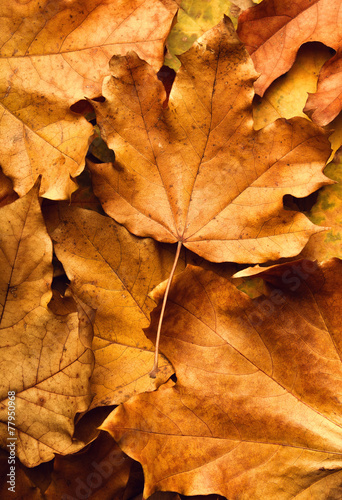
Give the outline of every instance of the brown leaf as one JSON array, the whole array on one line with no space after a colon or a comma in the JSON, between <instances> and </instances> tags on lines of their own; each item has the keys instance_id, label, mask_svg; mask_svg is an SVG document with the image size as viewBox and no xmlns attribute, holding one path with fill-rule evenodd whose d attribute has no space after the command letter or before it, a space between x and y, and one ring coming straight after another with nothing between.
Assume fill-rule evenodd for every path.
<instances>
[{"instance_id":1,"label":"brown leaf","mask_svg":"<svg viewBox=\"0 0 342 500\"><path fill-rule=\"evenodd\" d=\"M316 234L310 240L299 256L313 260L324 261L334 257L342 258L342 219L341 215L342 197L342 162L341 151L336 154L334 160L325 168L325 174L336 182L336 184L322 188L319 192L317 201L310 211L307 215L313 223L327 227L328 231Z\"/></svg>"},{"instance_id":2,"label":"brown leaf","mask_svg":"<svg viewBox=\"0 0 342 500\"><path fill-rule=\"evenodd\" d=\"M163 108L165 93L153 70L134 54L112 60L112 77L105 80L103 91L106 101L94 104L101 133L116 156L116 163L91 166L94 191L108 214L135 234L171 243L182 241L187 248L211 261L259 262L297 254L308 239L317 229L301 214L284 210L282 200L285 194L303 197L329 181L320 173L330 150L329 142L320 129L303 119L279 120L260 131L254 131L251 112L252 86L256 75L251 61L227 21L210 30L189 52L181 56L182 65L173 85L167 110Z\"/></svg>"},{"instance_id":3,"label":"brown leaf","mask_svg":"<svg viewBox=\"0 0 342 500\"><path fill-rule=\"evenodd\" d=\"M154 286L166 279L172 266L174 255L171 251L152 240L137 238L111 219L91 211L61 205L54 213L59 225L50 222L51 226L56 226L51 235L54 241L56 255L63 265L70 281L73 295L78 297L96 311L94 330L93 348L95 355L95 368L91 379L94 398L91 406L117 404L126 400L133 394L155 389L173 374L172 368L165 358L161 359L160 366L161 370L156 381L150 378L149 373L153 364L154 346L145 336L143 330L149 323L149 313L155 306L155 302L147 296ZM184 269L184 262L180 262L178 270Z\"/></svg>"},{"instance_id":4,"label":"brown leaf","mask_svg":"<svg viewBox=\"0 0 342 500\"><path fill-rule=\"evenodd\" d=\"M133 461L121 451L111 437L102 433L97 440L92 443L88 449L72 456L64 457L56 456L54 463L54 469L52 475L52 481L45 493L46 500L58 500L62 498L90 498L93 500L110 500L123 498L123 493L128 481L131 465Z\"/></svg>"},{"instance_id":5,"label":"brown leaf","mask_svg":"<svg viewBox=\"0 0 342 500\"><path fill-rule=\"evenodd\" d=\"M319 76L316 93L309 94L304 110L316 124L324 126L331 122L339 114L342 109L342 93L341 89L342 85L342 46L335 56L328 61L323 67Z\"/></svg>"},{"instance_id":6,"label":"brown leaf","mask_svg":"<svg viewBox=\"0 0 342 500\"><path fill-rule=\"evenodd\" d=\"M11 472L9 460L10 456L2 450L0 450L0 491L1 499L6 500L16 499L45 500L40 487L48 477L50 472L50 464L44 464L34 469L28 469L22 465L19 461L16 462L15 467L15 480L11 479L15 485L14 488L14 492L8 489L12 485L6 481L11 481L10 477L6 475ZM28 474L28 472L33 470L33 474Z\"/></svg>"},{"instance_id":7,"label":"brown leaf","mask_svg":"<svg viewBox=\"0 0 342 500\"><path fill-rule=\"evenodd\" d=\"M0 152L4 173L13 180L15 190L21 197L32 187L38 175L42 173L41 194L50 199L68 199L77 186L71 177L75 177L82 171L92 127L84 118L70 111L70 106L80 99L97 97L100 93L103 77L109 73L108 63L113 54L123 54L133 49L157 68L161 66L163 58L163 48L177 5L171 0L78 0L51 2L45 0L41 2L3 2L0 9L1 57L0 73L1 77L1 129Z\"/></svg>"},{"instance_id":8,"label":"brown leaf","mask_svg":"<svg viewBox=\"0 0 342 500\"><path fill-rule=\"evenodd\" d=\"M85 443L72 439L75 413L87 410L91 400L89 382L92 369L92 353L88 348L91 338L87 311L80 305L77 312L61 316L54 315L47 307L51 295L52 265L52 244L45 228L39 205L36 187L24 197L1 209L1 252L0 299L1 391L0 413L1 417L0 438L1 446L7 449L9 435L7 425L8 391L15 391L15 405L16 451L22 463L30 467L53 458L54 453L70 453L83 447Z\"/></svg>"},{"instance_id":9,"label":"brown leaf","mask_svg":"<svg viewBox=\"0 0 342 500\"><path fill-rule=\"evenodd\" d=\"M309 261L275 267L261 275L269 282L267 295L252 300L225 280L211 272L190 266L173 280L160 348L176 367L177 384L162 386L156 392L137 396L113 411L100 428L111 433L123 451L142 464L145 476L145 498L157 490L174 491L187 495L217 493L232 500L263 499L267 500L295 498L320 482L329 481L330 474L342 471L341 446L342 442L340 401L342 373L341 313L336 308L342 297L342 262L336 259L320 267ZM155 335L160 306L153 312L149 334ZM156 289L155 296L161 298L165 284Z\"/></svg>"},{"instance_id":10,"label":"brown leaf","mask_svg":"<svg viewBox=\"0 0 342 500\"><path fill-rule=\"evenodd\" d=\"M324 63L330 58L331 54L330 50L323 45L317 42L303 45L298 51L295 62L287 73L272 83L263 96L263 98L255 99L253 103L253 110L254 128L259 129L281 117L288 119L297 116L308 117L302 112L308 97L308 93L315 93L317 86L317 81L319 73Z\"/></svg>"},{"instance_id":11,"label":"brown leaf","mask_svg":"<svg viewBox=\"0 0 342 500\"><path fill-rule=\"evenodd\" d=\"M300 0L295 2L272 0L265 0L258 5L242 13L239 18L238 33L252 57L256 69L261 75L255 83L255 92L262 96L271 83L277 78L288 71L294 62L299 48L304 43L315 41L321 42L336 50L341 48L341 39L339 27L340 11L341 7L340 0ZM325 125L333 120L342 108L342 103L337 82L341 79L339 74L341 65L337 55L327 63L321 74L317 93L309 97L305 109L316 123L320 125Z\"/></svg>"},{"instance_id":12,"label":"brown leaf","mask_svg":"<svg viewBox=\"0 0 342 500\"><path fill-rule=\"evenodd\" d=\"M0 167L0 207L4 206L15 201L18 197L18 196L13 189L13 186L11 180L3 174L3 173Z\"/></svg>"}]
</instances>

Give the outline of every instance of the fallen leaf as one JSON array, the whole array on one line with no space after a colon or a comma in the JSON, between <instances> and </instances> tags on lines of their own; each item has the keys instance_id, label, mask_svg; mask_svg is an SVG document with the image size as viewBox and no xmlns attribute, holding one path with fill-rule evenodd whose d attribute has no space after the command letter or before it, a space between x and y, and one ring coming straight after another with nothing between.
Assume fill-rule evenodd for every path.
<instances>
[{"instance_id":1,"label":"fallen leaf","mask_svg":"<svg viewBox=\"0 0 342 500\"><path fill-rule=\"evenodd\" d=\"M316 44L311 43L303 46L299 50L295 61L293 65L287 73L272 83L263 96L253 107L254 128L258 130L273 122L280 117L288 119L297 116L308 118L303 109L307 100L308 93L313 93L316 89L318 76L322 66L331 55L330 49L318 43Z\"/></svg>"},{"instance_id":2,"label":"fallen leaf","mask_svg":"<svg viewBox=\"0 0 342 500\"><path fill-rule=\"evenodd\" d=\"M337 183L333 185L323 187L319 192L317 201L310 211L307 215L313 223L327 227L327 231L314 235L309 241L302 251L301 256L314 260L324 261L334 257L342 258L342 214L341 210L342 198L342 162L341 153L337 153L334 160L327 166L324 172L327 176Z\"/></svg>"},{"instance_id":3,"label":"fallen leaf","mask_svg":"<svg viewBox=\"0 0 342 500\"><path fill-rule=\"evenodd\" d=\"M199 38L207 31L217 24L222 20L223 14L229 15L232 7L233 3L227 0L214 0L210 2L206 0L198 0L195 2L192 0L182 0L177 15L177 21L175 25L168 36L166 45L168 50L165 56L165 64L176 71L180 68L181 63L177 56L182 54L191 48L194 42Z\"/></svg>"},{"instance_id":4,"label":"fallen leaf","mask_svg":"<svg viewBox=\"0 0 342 500\"><path fill-rule=\"evenodd\" d=\"M90 498L93 500L106 500L119 499L123 497L123 493L128 481L132 461L128 456L124 454L109 435L102 433L89 447L88 449L67 457L58 456L55 458L51 484L45 492L45 499L48 500L83 498Z\"/></svg>"},{"instance_id":5,"label":"fallen leaf","mask_svg":"<svg viewBox=\"0 0 342 500\"><path fill-rule=\"evenodd\" d=\"M311 118L316 123L322 126L326 125L333 121L342 109L342 93L341 89L342 83L342 57L341 59L342 46L335 56L325 63L320 73L317 86L317 91L314 93L310 93L304 110Z\"/></svg>"},{"instance_id":6,"label":"fallen leaf","mask_svg":"<svg viewBox=\"0 0 342 500\"><path fill-rule=\"evenodd\" d=\"M332 471L331 473L311 486L304 492L297 495L296 500L339 500L342 496L342 471Z\"/></svg>"},{"instance_id":7,"label":"fallen leaf","mask_svg":"<svg viewBox=\"0 0 342 500\"><path fill-rule=\"evenodd\" d=\"M23 464L31 467L52 459L55 453L71 453L82 448L84 443L73 439L75 413L87 410L91 400L89 380L92 372L93 358L89 347L92 333L88 322L87 311L79 307L78 312L61 316L54 315L47 307L51 297L52 262L52 244L45 227L35 187L24 197L1 209L1 233L0 318L1 369L0 444L6 450L9 436L7 426L8 390L15 393L15 446L17 455Z\"/></svg>"},{"instance_id":8,"label":"fallen leaf","mask_svg":"<svg viewBox=\"0 0 342 500\"><path fill-rule=\"evenodd\" d=\"M40 194L51 199L68 199L77 186L73 180L83 170L85 158L93 128L84 118L70 111L70 106L80 99L97 97L100 93L103 77L109 73L108 63L113 54L123 54L132 49L158 69L162 65L164 45L177 5L173 0L84 0L65 0L52 3L45 0L41 2L12 2L2 5L0 9L1 56L0 73L1 88L0 92L2 109L0 151L3 170L13 181L15 190L21 197L31 188L40 173L42 177Z\"/></svg>"},{"instance_id":9,"label":"fallen leaf","mask_svg":"<svg viewBox=\"0 0 342 500\"><path fill-rule=\"evenodd\" d=\"M277 78L288 71L294 62L298 50L301 45L308 42L318 41L334 49L338 48L340 41L338 26L338 21L340 13L340 0L331 1L325 0L300 0L295 3L291 2L280 2L276 0L265 0L259 4L243 12L240 16L237 30L240 38L245 44L248 51L251 55L257 71L261 74L255 85L256 92L262 96L270 84Z\"/></svg>"},{"instance_id":10,"label":"fallen leaf","mask_svg":"<svg viewBox=\"0 0 342 500\"><path fill-rule=\"evenodd\" d=\"M168 109L163 108L165 93L162 85L151 68L134 54L112 60L112 77L105 79L103 91L106 102L93 102L102 136L116 155L116 163L91 166L94 191L106 212L130 231L139 236L149 236L168 243L182 242L189 249L210 261L259 262L297 254L316 229L302 214L284 210L282 201L285 194L303 197L330 181L320 172L330 152L329 142L322 130L304 119L279 120L260 131L254 131L251 112L252 88L255 72L251 61L227 20L210 31L189 51L181 56L182 66L173 84Z\"/></svg>"},{"instance_id":11,"label":"fallen leaf","mask_svg":"<svg viewBox=\"0 0 342 500\"><path fill-rule=\"evenodd\" d=\"M9 454L4 452L3 450L0 450L0 492L1 498L5 500L13 498L26 498L30 500L45 500L41 490L36 483L27 473L28 469L24 467L18 460L15 466L15 488L14 493L8 490L11 484L6 482L10 480L7 475L9 472ZM43 464L37 468L35 476L39 478L42 482L48 476L49 470L49 464Z\"/></svg>"},{"instance_id":12,"label":"fallen leaf","mask_svg":"<svg viewBox=\"0 0 342 500\"><path fill-rule=\"evenodd\" d=\"M175 366L178 383L162 385L156 392L136 396L114 410L100 428L111 433L123 451L143 465L145 479L145 499L155 491L173 491L188 495L217 493L231 500L262 499L266 500L295 498L320 482L328 481L331 474L341 472L342 463L341 448L342 442L340 400L342 374L341 353L341 315L335 306L342 298L342 262L335 259L320 267L309 261L275 267L260 275L268 282L268 295L252 300L224 279L211 272L190 266L174 279L164 322L164 334L161 340L161 350ZM160 304L152 314L148 335L154 337L160 309ZM155 290L154 296L160 300L166 287L164 283Z\"/></svg>"},{"instance_id":13,"label":"fallen leaf","mask_svg":"<svg viewBox=\"0 0 342 500\"><path fill-rule=\"evenodd\" d=\"M72 293L95 310L93 350L95 354L95 366L91 381L91 386L94 397L91 406L117 404L126 400L134 394L155 389L172 375L173 371L169 362L162 357L160 361L160 373L155 381L148 376L153 364L154 346L144 335L143 328L148 327L150 311L155 307L155 303L148 295L151 290L168 276L175 256L169 248L164 248L153 240L137 238L111 219L91 211L60 205L54 214L57 222L49 224L56 254L63 265L69 279ZM180 262L177 270L184 270L184 263Z\"/></svg>"}]
</instances>

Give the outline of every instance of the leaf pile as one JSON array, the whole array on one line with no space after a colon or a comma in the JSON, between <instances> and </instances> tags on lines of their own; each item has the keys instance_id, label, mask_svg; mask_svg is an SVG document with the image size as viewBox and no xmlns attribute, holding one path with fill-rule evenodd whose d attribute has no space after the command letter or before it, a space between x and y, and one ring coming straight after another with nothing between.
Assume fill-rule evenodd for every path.
<instances>
[{"instance_id":1,"label":"leaf pile","mask_svg":"<svg viewBox=\"0 0 342 500\"><path fill-rule=\"evenodd\" d=\"M0 204L0 381L0 497L56 500L61 498L126 499L156 497L184 500L187 496L220 495L230 500L338 499L342 496L341 415L342 372L341 299L341 146L339 65L341 48L338 24L342 3L323 0L288 2L265 0L254 6L251 0L192 2L188 0L65 0L58 2L14 2L0 7L1 137ZM161 334L159 369L156 379L150 377L162 304L178 246L181 251L167 301ZM9 489L9 390L15 398L15 493Z\"/></svg>"}]
</instances>

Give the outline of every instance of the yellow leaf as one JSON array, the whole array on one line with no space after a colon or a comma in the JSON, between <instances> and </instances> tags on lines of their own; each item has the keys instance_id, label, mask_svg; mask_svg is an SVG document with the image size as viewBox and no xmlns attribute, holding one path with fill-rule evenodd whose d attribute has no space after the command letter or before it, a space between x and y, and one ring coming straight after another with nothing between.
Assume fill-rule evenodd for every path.
<instances>
[{"instance_id":1,"label":"yellow leaf","mask_svg":"<svg viewBox=\"0 0 342 500\"><path fill-rule=\"evenodd\" d=\"M112 435L123 451L143 465L145 480L144 498L148 497L156 491L173 491L188 495L218 494L232 500L283 500L296 499L306 492L320 492L319 482L334 488L334 482L329 479L334 473L340 474L342 463L341 401L342 379L341 311L335 307L342 299L342 262L335 259L320 267L309 261L274 267L261 274L267 284L267 295L252 300L221 277L212 272L190 266L175 278L170 291L170 301L164 321L164 334L161 339L161 351L173 362L178 382L161 386L157 391L133 397L111 413L100 427ZM151 316L151 325L147 333L151 338L155 336L165 285L157 288L154 295L160 304Z\"/></svg>"},{"instance_id":2,"label":"yellow leaf","mask_svg":"<svg viewBox=\"0 0 342 500\"><path fill-rule=\"evenodd\" d=\"M37 189L33 188L26 196L1 209L0 223L2 236L0 257L1 261L0 288L1 305L0 322L1 365L0 384L1 389L0 418L0 444L6 450L9 436L7 422L9 397L15 401L15 450L22 463L30 467L52 459L55 453L65 454L75 452L84 446L84 442L73 440L74 418L76 413L87 410L91 400L89 380L92 371L93 357L88 347L92 333L83 310L59 317L46 308L51 296L52 264L52 243L46 231L37 196Z\"/></svg>"},{"instance_id":3,"label":"yellow leaf","mask_svg":"<svg viewBox=\"0 0 342 500\"><path fill-rule=\"evenodd\" d=\"M147 339L142 330L149 325L149 313L156 304L148 295L152 288L167 277L171 269L174 255L170 250L147 238L143 239L133 236L123 227L108 218L91 211L65 206L61 207L55 211L57 221L51 235L55 243L55 252L62 263L71 282L71 291L96 311L94 330L93 348L95 355L95 367L92 379L92 391L95 395L92 406L118 404L136 393L153 390L173 374L172 366L162 357L160 364L160 371L155 381L148 376L153 364L154 348L152 342ZM184 268L184 263L180 263L178 270Z\"/></svg>"},{"instance_id":4,"label":"yellow leaf","mask_svg":"<svg viewBox=\"0 0 342 500\"><path fill-rule=\"evenodd\" d=\"M129 50L134 50L156 68L162 65L164 44L177 6L172 0L108 0L79 0L51 2L44 0L31 2L12 2L2 3L0 9L1 57L0 70L1 125L0 154L4 173L13 180L15 191L21 196L28 192L40 174L42 175L40 194L51 199L68 199L77 186L73 180L84 169L84 160L93 126L82 117L70 111L70 106L80 99L97 97L101 92L102 79L109 71L108 62L115 53L125 54Z\"/></svg>"},{"instance_id":5,"label":"yellow leaf","mask_svg":"<svg viewBox=\"0 0 342 500\"><path fill-rule=\"evenodd\" d=\"M323 64L331 55L330 50L322 45L318 44L310 44L303 47L299 50L295 62L289 71L283 76L274 82L265 93L262 99L257 99L257 102L253 109L254 127L257 131L280 117L288 119L296 116L300 116L309 119L303 111L307 98L308 92L315 92L317 84L317 80L319 72Z\"/></svg>"}]
</instances>

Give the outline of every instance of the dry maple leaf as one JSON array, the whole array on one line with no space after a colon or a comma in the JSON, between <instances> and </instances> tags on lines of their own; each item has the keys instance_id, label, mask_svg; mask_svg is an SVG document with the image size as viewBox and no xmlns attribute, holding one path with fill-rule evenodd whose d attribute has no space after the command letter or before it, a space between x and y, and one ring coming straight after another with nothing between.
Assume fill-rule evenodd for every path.
<instances>
[{"instance_id":1,"label":"dry maple leaf","mask_svg":"<svg viewBox=\"0 0 342 500\"><path fill-rule=\"evenodd\" d=\"M341 28L342 8L340 0L301 0L294 2L290 0L263 0L260 4L242 13L239 18L238 33L252 57L256 69L261 75L255 83L255 91L262 96L271 83L281 75L288 71L294 62L299 47L306 42L318 41L336 50L341 49ZM342 109L340 55L336 54L334 58L327 62L321 74L317 93L309 96L305 109L311 116L314 121L320 125L325 125L333 120Z\"/></svg>"},{"instance_id":2,"label":"dry maple leaf","mask_svg":"<svg viewBox=\"0 0 342 500\"><path fill-rule=\"evenodd\" d=\"M143 332L149 323L149 314L156 304L148 295L151 290L168 276L174 259L174 254L153 240L138 238L132 235L124 228L111 219L88 210L60 205L54 212L49 211L49 218L58 220L49 224L57 258L61 261L69 279L72 293L96 311L94 326L93 350L95 354L95 366L91 381L93 396L92 407L99 405L119 404L135 394L155 389L172 375L173 370L169 362L163 356L160 361L160 371L157 380L152 382L149 376L154 354L154 347L151 341L147 339ZM184 269L184 263L179 261L178 272Z\"/></svg>"},{"instance_id":3,"label":"dry maple leaf","mask_svg":"<svg viewBox=\"0 0 342 500\"><path fill-rule=\"evenodd\" d=\"M329 485L331 474L341 474L342 463L341 400L342 362L341 313L335 308L342 298L342 262L336 259L319 267L309 260L274 267L261 274L269 283L267 295L252 300L224 279L211 272L190 266L173 280L166 312L161 350L172 362L176 370L177 384L164 384L155 392L136 396L114 410L101 427L111 433L123 451L143 465L145 479L145 499L155 491L173 491L188 495L216 493L233 500L281 500L308 498L318 483ZM152 314L148 335L154 337L160 309L160 305ZM165 287L165 283L155 289L155 297L161 300Z\"/></svg>"},{"instance_id":4,"label":"dry maple leaf","mask_svg":"<svg viewBox=\"0 0 342 500\"><path fill-rule=\"evenodd\" d=\"M177 5L173 0L63 0L55 2L39 1L2 3L0 9L0 63L1 129L0 152L4 173L13 180L15 190L21 197L31 188L39 174L42 174L41 194L50 199L68 199L76 187L72 179L82 171L92 127L86 120L70 111L70 106L80 99L97 97L100 93L103 77L109 73L108 62L114 53L124 54L133 49L158 69L162 65L164 45Z\"/></svg>"},{"instance_id":5,"label":"dry maple leaf","mask_svg":"<svg viewBox=\"0 0 342 500\"><path fill-rule=\"evenodd\" d=\"M93 365L93 356L89 348L92 332L88 324L87 313L80 308L78 313L60 316L54 314L46 307L51 297L52 264L52 244L44 225L37 194L37 189L33 188L26 196L1 209L0 276L0 325L1 365L0 441L2 448L7 449L8 439L7 416L8 391L15 391L16 451L22 463L30 467L51 459L55 453L72 453L83 447L85 443L72 439L75 413L87 410L91 400L89 380Z\"/></svg>"},{"instance_id":6,"label":"dry maple leaf","mask_svg":"<svg viewBox=\"0 0 342 500\"><path fill-rule=\"evenodd\" d=\"M282 200L285 193L301 197L330 182L321 172L330 150L329 143L321 129L303 119L279 120L260 131L254 131L251 110L255 72L252 62L241 43L237 40L227 19L211 30L189 51L181 57L182 66L174 82L167 110L163 106L165 92L153 69L134 55L113 58L111 68L113 76L106 78L103 91L106 101L102 103L94 102L98 122L103 136L116 155L116 163L91 166L94 190L108 214L135 234L171 243L181 242L192 251L211 261L261 262L297 254L317 228L301 214L284 210Z\"/></svg>"}]
</instances>

